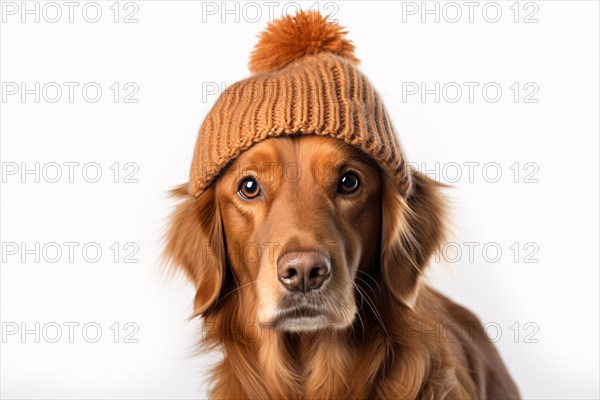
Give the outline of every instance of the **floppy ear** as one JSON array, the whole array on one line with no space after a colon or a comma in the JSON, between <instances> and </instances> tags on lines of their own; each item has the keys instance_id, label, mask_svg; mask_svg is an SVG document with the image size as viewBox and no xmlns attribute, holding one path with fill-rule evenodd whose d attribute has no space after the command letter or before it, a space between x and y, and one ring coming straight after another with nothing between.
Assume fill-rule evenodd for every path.
<instances>
[{"instance_id":1,"label":"floppy ear","mask_svg":"<svg viewBox=\"0 0 600 400\"><path fill-rule=\"evenodd\" d=\"M388 290L398 301L411 307L414 305L420 284L420 278L431 256L445 238L446 232L446 203L440 191L444 185L427 177L419 172L411 171L411 183L409 192L406 198L398 191L389 177L385 173L383 181L382 214L381 271L384 282Z\"/></svg>"},{"instance_id":2,"label":"floppy ear","mask_svg":"<svg viewBox=\"0 0 600 400\"><path fill-rule=\"evenodd\" d=\"M190 195L187 189L187 185L181 185L172 191L172 195L181 199L171 217L170 224L166 237L165 255L175 267L183 271L194 284L196 289L196 293L194 301L194 316L208 313L219 297L225 276L225 250L221 217L215 199L214 187L210 187L196 199Z\"/></svg>"}]
</instances>

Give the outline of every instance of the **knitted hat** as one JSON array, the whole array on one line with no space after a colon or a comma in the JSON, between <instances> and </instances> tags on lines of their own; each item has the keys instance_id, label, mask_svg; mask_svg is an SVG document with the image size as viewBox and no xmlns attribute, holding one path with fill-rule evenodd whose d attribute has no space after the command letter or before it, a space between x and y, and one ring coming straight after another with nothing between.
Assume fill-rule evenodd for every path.
<instances>
[{"instance_id":1,"label":"knitted hat","mask_svg":"<svg viewBox=\"0 0 600 400\"><path fill-rule=\"evenodd\" d=\"M382 101L366 78L357 68L358 60L354 55L354 45L344 37L346 33L340 26L315 12L300 12L294 16L288 16L272 22L262 34L250 59L249 68L254 75L230 86L224 91L203 122L196 145L190 178L190 192L196 198L209 186L229 163L254 144L271 137L305 134L338 138L370 155L393 179L399 191L406 194L410 186L410 177L396 136Z\"/></svg>"}]
</instances>

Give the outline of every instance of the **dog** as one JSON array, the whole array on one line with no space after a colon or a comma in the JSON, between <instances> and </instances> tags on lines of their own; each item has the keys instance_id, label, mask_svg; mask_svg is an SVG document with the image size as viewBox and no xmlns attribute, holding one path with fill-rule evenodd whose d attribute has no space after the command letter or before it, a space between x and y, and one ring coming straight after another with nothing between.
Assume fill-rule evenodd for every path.
<instances>
[{"instance_id":1,"label":"dog","mask_svg":"<svg viewBox=\"0 0 600 400\"><path fill-rule=\"evenodd\" d=\"M413 170L413 190L407 199L399 194L389 176L361 152L337 139L315 136L269 138L246 151L228 167L214 186L194 200L183 185L173 193L182 199L173 216L167 242L167 255L196 284L195 313L204 317L203 346L221 348L226 356L213 372L211 398L410 399L518 399L519 392L476 316L427 286L422 280L428 259L445 238L446 206L441 193L442 185Z\"/></svg>"},{"instance_id":2,"label":"dog","mask_svg":"<svg viewBox=\"0 0 600 400\"><path fill-rule=\"evenodd\" d=\"M224 357L212 372L210 394L212 398L281 399L519 399L519 392L476 316L429 287L422 278L432 255L446 241L447 217L442 185L409 167L380 96L358 68L353 46L342 27L316 12L302 12L272 22L260 38L249 64L252 76L228 87L207 115L198 135L189 181L172 192L180 200L172 216L166 238L166 256L195 286L194 315L203 317L202 348L222 350Z\"/></svg>"}]
</instances>

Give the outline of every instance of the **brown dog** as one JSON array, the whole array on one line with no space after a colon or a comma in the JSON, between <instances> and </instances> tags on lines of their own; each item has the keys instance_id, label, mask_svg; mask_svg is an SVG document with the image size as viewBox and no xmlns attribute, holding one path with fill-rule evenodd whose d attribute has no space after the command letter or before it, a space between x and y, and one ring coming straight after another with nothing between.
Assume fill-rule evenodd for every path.
<instances>
[{"instance_id":1,"label":"brown dog","mask_svg":"<svg viewBox=\"0 0 600 400\"><path fill-rule=\"evenodd\" d=\"M398 192L389 174L367 155L335 138L306 135L264 140L245 151L226 168L214 183L195 199L184 185L174 192L181 198L168 233L167 254L176 266L182 269L196 286L195 313L204 317L203 345L222 348L225 356L213 373L212 398L278 398L343 399L358 398L417 399L518 398L520 394L477 318L470 312L426 286L421 279L431 255L445 238L445 205L440 193L441 185L411 170L412 189L406 197Z\"/></svg>"}]
</instances>

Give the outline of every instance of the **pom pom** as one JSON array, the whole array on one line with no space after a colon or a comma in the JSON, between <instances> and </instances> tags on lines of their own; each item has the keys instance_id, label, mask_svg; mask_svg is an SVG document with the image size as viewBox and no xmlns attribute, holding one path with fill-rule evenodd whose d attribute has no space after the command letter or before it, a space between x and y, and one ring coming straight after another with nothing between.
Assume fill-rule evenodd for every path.
<instances>
[{"instance_id":1,"label":"pom pom","mask_svg":"<svg viewBox=\"0 0 600 400\"><path fill-rule=\"evenodd\" d=\"M300 11L294 16L288 16L272 22L260 36L259 41L250 57L249 68L252 73L275 71L304 56L324 52L330 52L346 58L354 62L360 61L354 56L355 46L348 40L344 38L346 31L334 22L328 22L326 17L315 11Z\"/></svg>"}]
</instances>

